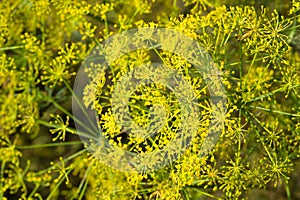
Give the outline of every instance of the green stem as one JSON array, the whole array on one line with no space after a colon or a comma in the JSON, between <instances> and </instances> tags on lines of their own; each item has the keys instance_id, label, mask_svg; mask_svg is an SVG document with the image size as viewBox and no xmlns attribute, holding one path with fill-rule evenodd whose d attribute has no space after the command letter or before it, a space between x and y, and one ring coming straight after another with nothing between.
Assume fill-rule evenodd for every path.
<instances>
[{"instance_id":1,"label":"green stem","mask_svg":"<svg viewBox=\"0 0 300 200\"><path fill-rule=\"evenodd\" d=\"M227 43L231 35L232 29L231 29L230 33L228 33L228 35L227 35L226 39L225 39L225 36L221 44L221 46L225 46ZM225 39L225 40L224 40Z\"/></svg>"},{"instance_id":2,"label":"green stem","mask_svg":"<svg viewBox=\"0 0 300 200\"><path fill-rule=\"evenodd\" d=\"M52 197L62 183L65 179L68 174L73 170L71 169L70 169L66 172L66 176L62 176L58 183L56 184L54 188L53 187L49 195L46 200L48 200L53 199L50 197Z\"/></svg>"},{"instance_id":3,"label":"green stem","mask_svg":"<svg viewBox=\"0 0 300 200\"><path fill-rule=\"evenodd\" d=\"M97 134L88 127L82 122L76 118L72 115L54 100L49 96L42 93L41 93L45 98L51 102L54 106L65 114L67 115L76 122L80 125L85 128L85 130L89 131L89 133L94 134L92 135L97 136Z\"/></svg>"},{"instance_id":4,"label":"green stem","mask_svg":"<svg viewBox=\"0 0 300 200\"><path fill-rule=\"evenodd\" d=\"M1 165L0 178L0 200L4 199L3 198L3 191L2 190L3 186L2 182L4 177L4 173L5 163L7 162L3 161Z\"/></svg>"},{"instance_id":5,"label":"green stem","mask_svg":"<svg viewBox=\"0 0 300 200\"><path fill-rule=\"evenodd\" d=\"M253 66L255 59L256 61L257 51L254 56L254 58L253 58L247 73L245 80L245 87L243 88L246 88L246 86L248 78L249 75Z\"/></svg>"},{"instance_id":6,"label":"green stem","mask_svg":"<svg viewBox=\"0 0 300 200\"><path fill-rule=\"evenodd\" d=\"M81 132L75 129L68 127L67 126L66 131L72 134L76 134L76 135L88 138L98 139L96 138L90 137L92 136L83 132ZM52 124L48 122L41 120L36 120L36 122L42 125L52 128L61 128L63 127L55 124Z\"/></svg>"},{"instance_id":7,"label":"green stem","mask_svg":"<svg viewBox=\"0 0 300 200\"><path fill-rule=\"evenodd\" d=\"M203 191L193 187L188 187L193 190L194 190L199 193L203 195L208 196L208 197L220 200L222 199L215 196Z\"/></svg>"},{"instance_id":8,"label":"green stem","mask_svg":"<svg viewBox=\"0 0 300 200\"><path fill-rule=\"evenodd\" d=\"M40 23L42 23L41 27L42 37L42 47L44 52L45 48L45 18L46 17L42 16L42 22Z\"/></svg>"},{"instance_id":9,"label":"green stem","mask_svg":"<svg viewBox=\"0 0 300 200\"><path fill-rule=\"evenodd\" d=\"M74 92L70 86L67 82L67 81L64 80L64 84L65 84L67 88L75 99L78 105L79 105L85 116L88 120L90 124L91 125L92 125L94 130L99 130L100 128L101 127L97 127L96 128L95 123L94 124L86 110L81 103L78 97ZM85 128L87 127L85 126L84 126Z\"/></svg>"},{"instance_id":10,"label":"green stem","mask_svg":"<svg viewBox=\"0 0 300 200\"><path fill-rule=\"evenodd\" d=\"M242 45L242 41L240 41L240 53L239 51L240 55L240 78L239 76L240 80L240 90L241 92L243 87L242 84L243 70L243 58ZM240 29L240 33L241 35L241 31Z\"/></svg>"},{"instance_id":11,"label":"green stem","mask_svg":"<svg viewBox=\"0 0 300 200\"><path fill-rule=\"evenodd\" d=\"M260 75L258 81L255 82L252 86L252 88L256 88L258 84L259 85L260 84L264 77L266 72L270 65L270 63L268 63L266 67L265 67L263 71Z\"/></svg>"},{"instance_id":12,"label":"green stem","mask_svg":"<svg viewBox=\"0 0 300 200\"><path fill-rule=\"evenodd\" d=\"M86 149L81 149L83 150L79 151L76 153L62 160L65 162L67 162L80 155L86 152L88 150ZM47 172L53 168L55 167L53 166L51 166L47 168L38 172L37 175L41 175L45 173L49 173Z\"/></svg>"},{"instance_id":13,"label":"green stem","mask_svg":"<svg viewBox=\"0 0 300 200\"><path fill-rule=\"evenodd\" d=\"M242 81L243 75L243 53L242 46L243 44L241 40L240 43L240 78L239 76L240 80L240 91L242 96L243 88L243 79ZM243 105L241 105L239 109L239 118L238 120L239 132L243 131L242 130L242 111L243 111L242 109ZM240 157L241 149L241 133L239 133L238 136L238 149L237 156ZM241 29L240 31L240 35L242 33ZM252 62L253 64L253 60L254 60L253 58Z\"/></svg>"},{"instance_id":14,"label":"green stem","mask_svg":"<svg viewBox=\"0 0 300 200\"><path fill-rule=\"evenodd\" d=\"M183 189L182 191L184 196L186 200L190 200L190 198L188 192L187 193L186 189Z\"/></svg>"},{"instance_id":15,"label":"green stem","mask_svg":"<svg viewBox=\"0 0 300 200\"><path fill-rule=\"evenodd\" d=\"M30 199L36 192L40 186L40 184L35 184L35 187L32 191L27 198Z\"/></svg>"},{"instance_id":16,"label":"green stem","mask_svg":"<svg viewBox=\"0 0 300 200\"><path fill-rule=\"evenodd\" d=\"M291 196L289 185L288 180L289 179L285 178L285 183L286 185L285 190L286 188L287 199L290 200L292 199Z\"/></svg>"},{"instance_id":17,"label":"green stem","mask_svg":"<svg viewBox=\"0 0 300 200\"><path fill-rule=\"evenodd\" d=\"M250 103L261 99L264 98L268 97L275 94L276 93L284 91L286 89L292 89L300 86L300 85L296 85L292 86L288 88L285 87L279 88L273 91L268 93L255 98L251 100L247 101L247 103Z\"/></svg>"},{"instance_id":18,"label":"green stem","mask_svg":"<svg viewBox=\"0 0 300 200\"><path fill-rule=\"evenodd\" d=\"M259 139L259 140L264 148L269 158L273 165L275 163L271 155L271 154L268 149L265 143L262 138L262 137L258 131L258 130L255 129L255 133L256 133ZM265 130L268 131L264 128L266 127L263 127L258 119L250 112L249 113L250 115L259 126L260 128ZM249 123L253 124L252 121Z\"/></svg>"},{"instance_id":19,"label":"green stem","mask_svg":"<svg viewBox=\"0 0 300 200\"><path fill-rule=\"evenodd\" d=\"M251 106L249 107L253 108L265 111L276 113L280 114L285 115L296 117L300 117L300 115L289 113L281 111L274 110L270 109L257 106Z\"/></svg>"},{"instance_id":20,"label":"green stem","mask_svg":"<svg viewBox=\"0 0 300 200\"><path fill-rule=\"evenodd\" d=\"M82 144L82 141L75 141L71 142L62 142L56 143L40 144L34 145L20 146L16 146L15 148L20 150L23 149L29 149L42 148L51 147L58 146L62 146L75 145Z\"/></svg>"},{"instance_id":21,"label":"green stem","mask_svg":"<svg viewBox=\"0 0 300 200\"><path fill-rule=\"evenodd\" d=\"M157 50L158 49L154 48L153 49L155 52L159 57L164 64L165 66L166 64L166 63L162 56ZM153 46L152 43L151 46Z\"/></svg>"},{"instance_id":22,"label":"green stem","mask_svg":"<svg viewBox=\"0 0 300 200\"><path fill-rule=\"evenodd\" d=\"M140 12L140 8L138 8L133 15L129 21L128 24L132 24L132 23L134 19L138 14Z\"/></svg>"},{"instance_id":23,"label":"green stem","mask_svg":"<svg viewBox=\"0 0 300 200\"><path fill-rule=\"evenodd\" d=\"M24 48L24 46L22 45L20 46L16 46L8 47L4 47L0 48L0 51L11 50Z\"/></svg>"},{"instance_id":24,"label":"green stem","mask_svg":"<svg viewBox=\"0 0 300 200\"><path fill-rule=\"evenodd\" d=\"M63 160L66 162L67 162L80 155L83 153L84 153L88 150L86 149L81 149L83 150L79 151L76 153L72 155L65 159Z\"/></svg>"},{"instance_id":25,"label":"green stem","mask_svg":"<svg viewBox=\"0 0 300 200\"><path fill-rule=\"evenodd\" d=\"M107 38L109 34L108 24L107 17L105 17L104 22L105 26L104 35L105 33L105 38Z\"/></svg>"},{"instance_id":26,"label":"green stem","mask_svg":"<svg viewBox=\"0 0 300 200\"><path fill-rule=\"evenodd\" d=\"M86 189L88 181L88 177L90 173L91 169L92 166L95 160L94 159L90 165L89 163L89 165L84 175L84 176L81 181L76 193L75 193L71 199L71 200L75 199L78 194L80 194L79 198L77 199L82 199Z\"/></svg>"},{"instance_id":27,"label":"green stem","mask_svg":"<svg viewBox=\"0 0 300 200\"><path fill-rule=\"evenodd\" d=\"M176 8L177 6L177 0L173 0L173 7Z\"/></svg>"},{"instance_id":28,"label":"green stem","mask_svg":"<svg viewBox=\"0 0 300 200\"><path fill-rule=\"evenodd\" d=\"M293 30L300 27L300 25L296 25L298 26L292 26L291 28L285 29L288 30Z\"/></svg>"},{"instance_id":29,"label":"green stem","mask_svg":"<svg viewBox=\"0 0 300 200\"><path fill-rule=\"evenodd\" d=\"M232 66L241 64L240 63L240 61L238 62L227 64L227 66ZM264 57L260 58L259 58L255 60L254 61L259 61L267 58L267 56ZM249 60L243 62L245 63L249 63L253 62L253 60L253 59Z\"/></svg>"},{"instance_id":30,"label":"green stem","mask_svg":"<svg viewBox=\"0 0 300 200\"><path fill-rule=\"evenodd\" d=\"M86 179L84 186L78 199L79 200L83 199L85 193L88 183L88 182Z\"/></svg>"}]
</instances>

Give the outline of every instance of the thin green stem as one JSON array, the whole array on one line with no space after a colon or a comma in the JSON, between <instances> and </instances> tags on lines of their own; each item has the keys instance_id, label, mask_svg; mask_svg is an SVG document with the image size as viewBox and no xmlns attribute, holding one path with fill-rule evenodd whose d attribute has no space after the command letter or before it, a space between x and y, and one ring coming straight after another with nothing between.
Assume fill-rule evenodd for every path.
<instances>
[{"instance_id":1,"label":"thin green stem","mask_svg":"<svg viewBox=\"0 0 300 200\"><path fill-rule=\"evenodd\" d=\"M67 162L80 155L83 153L87 152L87 149L81 149L83 150L79 151L76 153L70 156L63 160L66 162Z\"/></svg>"},{"instance_id":2,"label":"thin green stem","mask_svg":"<svg viewBox=\"0 0 300 200\"><path fill-rule=\"evenodd\" d=\"M288 88L285 87L279 88L273 91L268 93L255 98L251 100L247 101L247 103L250 103L264 98L274 95L276 93L281 92L287 89L292 89L300 86L300 85L296 85L292 86Z\"/></svg>"},{"instance_id":3,"label":"thin green stem","mask_svg":"<svg viewBox=\"0 0 300 200\"><path fill-rule=\"evenodd\" d=\"M41 27L42 37L42 48L44 52L45 49L45 18L46 17L42 16L42 23Z\"/></svg>"},{"instance_id":4,"label":"thin green stem","mask_svg":"<svg viewBox=\"0 0 300 200\"><path fill-rule=\"evenodd\" d=\"M24 48L24 46L22 45L18 46L14 46L8 47L2 47L1 46L0 51L11 50Z\"/></svg>"},{"instance_id":5,"label":"thin green stem","mask_svg":"<svg viewBox=\"0 0 300 200\"><path fill-rule=\"evenodd\" d=\"M65 162L67 162L80 155L88 151L86 150L88 149L83 149L74 154L62 160ZM45 173L49 173L47 172L53 168L55 167L53 166L49 166L49 167L45 169L38 172L37 175L41 175Z\"/></svg>"},{"instance_id":6,"label":"thin green stem","mask_svg":"<svg viewBox=\"0 0 300 200\"><path fill-rule=\"evenodd\" d=\"M83 199L86 189L87 189L88 181L86 180L83 187L79 197L78 200L79 200Z\"/></svg>"},{"instance_id":7,"label":"thin green stem","mask_svg":"<svg viewBox=\"0 0 300 200\"><path fill-rule=\"evenodd\" d=\"M221 198L219 198L213 195L198 189L193 187L188 187L193 190L194 190L199 193L201 194L209 197L212 198L219 200L221 200Z\"/></svg>"},{"instance_id":8,"label":"thin green stem","mask_svg":"<svg viewBox=\"0 0 300 200\"><path fill-rule=\"evenodd\" d=\"M246 88L246 86L249 74L250 74L252 68L257 56L257 52L256 52L253 59L252 60L252 61L248 70L247 74L245 78L245 87L243 88Z\"/></svg>"},{"instance_id":9,"label":"thin green stem","mask_svg":"<svg viewBox=\"0 0 300 200\"><path fill-rule=\"evenodd\" d=\"M94 134L92 135L96 136L98 135L94 132L96 131L91 130L90 128L85 125L87 124L85 124L75 117L70 113L66 110L53 99L50 96L40 93L48 100L57 108L65 114L67 115L81 126L85 128L85 130L89 131L89 133ZM89 137L91 137L90 135Z\"/></svg>"},{"instance_id":10,"label":"thin green stem","mask_svg":"<svg viewBox=\"0 0 300 200\"><path fill-rule=\"evenodd\" d=\"M106 38L107 38L109 34L108 23L107 18L106 16L104 20L105 28L104 33Z\"/></svg>"},{"instance_id":11,"label":"thin green stem","mask_svg":"<svg viewBox=\"0 0 300 200\"><path fill-rule=\"evenodd\" d=\"M44 148L49 147L62 146L75 145L82 144L82 141L73 141L71 142L64 142L54 143L40 144L34 145L20 146L16 146L15 148L20 150L25 149L29 149Z\"/></svg>"},{"instance_id":12,"label":"thin green stem","mask_svg":"<svg viewBox=\"0 0 300 200\"><path fill-rule=\"evenodd\" d=\"M250 105L251 108L253 108L265 111L276 113L280 114L285 115L296 117L300 117L300 115L296 114L289 113L287 112L274 110L266 108L265 108L258 106L252 106Z\"/></svg>"},{"instance_id":13,"label":"thin green stem","mask_svg":"<svg viewBox=\"0 0 300 200\"><path fill-rule=\"evenodd\" d=\"M239 65L240 69L240 78L239 76L240 80L240 91L242 91L243 86L242 85L243 71L243 59L242 44L242 40L240 43L240 53L239 51L240 55L240 67Z\"/></svg>"},{"instance_id":14,"label":"thin green stem","mask_svg":"<svg viewBox=\"0 0 300 200\"><path fill-rule=\"evenodd\" d=\"M285 186L287 197L288 200L291 200L292 199L291 196L290 190L289 183L287 178L285 178L285 182L286 186Z\"/></svg>"},{"instance_id":15,"label":"thin green stem","mask_svg":"<svg viewBox=\"0 0 300 200\"><path fill-rule=\"evenodd\" d=\"M173 7L175 7L176 9L177 5L177 0L173 0Z\"/></svg>"},{"instance_id":16,"label":"thin green stem","mask_svg":"<svg viewBox=\"0 0 300 200\"><path fill-rule=\"evenodd\" d=\"M6 162L4 160L1 165L0 178L0 200L4 199L3 198L3 192L2 191L3 185L2 181L4 177L4 170Z\"/></svg>"},{"instance_id":17,"label":"thin green stem","mask_svg":"<svg viewBox=\"0 0 300 200\"><path fill-rule=\"evenodd\" d=\"M95 160L93 160L89 165L80 183L76 193L75 193L71 199L72 200L76 198L79 193L79 198L77 199L82 199L86 189L88 181L88 177L90 173L91 169L92 166Z\"/></svg>"},{"instance_id":18,"label":"thin green stem","mask_svg":"<svg viewBox=\"0 0 300 200\"><path fill-rule=\"evenodd\" d=\"M67 126L66 131L72 134L76 134L76 135L88 138L92 138L94 137L90 137L92 136L83 132L81 132L75 129L68 127ZM41 120L36 120L36 121L38 124L52 128L62 128L62 126L54 124ZM96 139L95 137L94 139Z\"/></svg>"},{"instance_id":19,"label":"thin green stem","mask_svg":"<svg viewBox=\"0 0 300 200\"><path fill-rule=\"evenodd\" d=\"M238 62L227 64L227 66L232 66L241 64L240 63L240 61ZM264 57L255 59L254 62L257 61L263 60L264 59L268 57L266 56ZM252 63L253 61L253 59L249 60L243 62L245 63Z\"/></svg>"},{"instance_id":20,"label":"thin green stem","mask_svg":"<svg viewBox=\"0 0 300 200\"><path fill-rule=\"evenodd\" d=\"M52 189L46 200L48 200L52 199L52 197L55 193L59 187L65 179L68 174L73 170L71 169L70 169L66 172L66 176L62 176L58 183L54 185L56 186L53 188Z\"/></svg>"},{"instance_id":21,"label":"thin green stem","mask_svg":"<svg viewBox=\"0 0 300 200\"><path fill-rule=\"evenodd\" d=\"M138 8L132 16L129 21L128 24L132 24L132 23L134 19L138 14L140 12L140 8L138 6Z\"/></svg>"},{"instance_id":22,"label":"thin green stem","mask_svg":"<svg viewBox=\"0 0 300 200\"><path fill-rule=\"evenodd\" d=\"M164 64L166 64L163 58L159 52L158 52L156 48L152 49L154 50L157 55L158 55L161 60L161 62L162 60Z\"/></svg>"},{"instance_id":23,"label":"thin green stem","mask_svg":"<svg viewBox=\"0 0 300 200\"><path fill-rule=\"evenodd\" d=\"M240 42L240 78L239 76L240 80L240 91L242 94L243 90L243 79L242 81L243 77L243 53L242 46L243 44L241 40ZM242 104L239 109L239 117L238 121L239 131L241 132L242 130ZM238 147L237 156L240 157L241 149L241 134L240 132L238 135ZM241 31L240 29L240 33L241 35Z\"/></svg>"},{"instance_id":24,"label":"thin green stem","mask_svg":"<svg viewBox=\"0 0 300 200\"><path fill-rule=\"evenodd\" d=\"M296 29L290 29L292 30L289 35L288 43L291 43L292 39L293 39L296 32ZM297 21L298 20L294 19L292 28L296 26L297 22Z\"/></svg>"},{"instance_id":25,"label":"thin green stem","mask_svg":"<svg viewBox=\"0 0 300 200\"><path fill-rule=\"evenodd\" d=\"M256 86L260 84L262 79L264 78L265 74L265 73L269 67L271 63L268 63L266 67L265 67L263 71L260 75L258 81L255 82L252 86L252 88L256 88Z\"/></svg>"},{"instance_id":26,"label":"thin green stem","mask_svg":"<svg viewBox=\"0 0 300 200\"><path fill-rule=\"evenodd\" d=\"M27 198L30 199L36 192L40 186L40 184L38 183L36 183L34 188L31 192Z\"/></svg>"},{"instance_id":27,"label":"thin green stem","mask_svg":"<svg viewBox=\"0 0 300 200\"><path fill-rule=\"evenodd\" d=\"M227 43L231 35L232 29L231 29L231 32L227 35L226 40L225 37L224 38L221 44L222 44L222 46L225 46ZM225 40L224 40L225 39Z\"/></svg>"},{"instance_id":28,"label":"thin green stem","mask_svg":"<svg viewBox=\"0 0 300 200\"><path fill-rule=\"evenodd\" d=\"M255 129L255 133L256 133L259 139L269 158L273 165L275 163L265 143L262 139L262 137L258 131L258 130ZM260 127L265 130L266 130L265 127L263 127L258 119L250 112L249 113L250 115L259 126ZM252 124L252 120L250 123Z\"/></svg>"},{"instance_id":29,"label":"thin green stem","mask_svg":"<svg viewBox=\"0 0 300 200\"><path fill-rule=\"evenodd\" d=\"M91 119L89 115L84 107L81 103L78 97L74 92L66 80L64 80L64 84L65 84L67 88L70 92L71 93L73 98L75 98L76 101L80 108L83 112L85 116L88 120L90 125L92 125L94 130L99 130L100 127L96 127L92 120ZM85 126L84 126L85 128L87 127Z\"/></svg>"},{"instance_id":30,"label":"thin green stem","mask_svg":"<svg viewBox=\"0 0 300 200\"><path fill-rule=\"evenodd\" d=\"M186 200L190 200L190 198L188 192L187 193L186 189L183 189L182 191L184 196Z\"/></svg>"},{"instance_id":31,"label":"thin green stem","mask_svg":"<svg viewBox=\"0 0 300 200\"><path fill-rule=\"evenodd\" d=\"M295 25L297 26L293 26L290 28L284 29L287 30L292 30L296 29L300 27L300 25Z\"/></svg>"}]
</instances>

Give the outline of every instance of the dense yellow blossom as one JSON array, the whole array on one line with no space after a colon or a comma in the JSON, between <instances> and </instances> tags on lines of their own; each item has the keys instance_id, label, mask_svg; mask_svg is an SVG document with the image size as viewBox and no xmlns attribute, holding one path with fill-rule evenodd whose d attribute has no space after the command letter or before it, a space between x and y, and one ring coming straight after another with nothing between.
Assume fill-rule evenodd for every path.
<instances>
[{"instance_id":1,"label":"dense yellow blossom","mask_svg":"<svg viewBox=\"0 0 300 200\"><path fill-rule=\"evenodd\" d=\"M264 1L263 5L251 0L232 1L184 0L99 0L6 0L0 2L0 199L171 199L251 199L258 190L271 191L286 199L297 199L296 188L292 187L297 178L292 172L299 169L300 147L300 4L299 0L285 1ZM205 63L205 56L200 60L195 60L195 54L205 52L210 55L213 63L208 62L202 73L196 69L196 64ZM191 49L193 43L180 43L182 34L201 45L201 51ZM181 34L160 34L161 38L155 37L155 31L165 28ZM132 41L122 31L136 30ZM123 167L142 169L132 172L117 170ZM223 105L221 99L225 93L228 100ZM167 146L171 150L159 155ZM117 40L109 40L115 35L119 36ZM156 166L167 163L161 169ZM213 94L212 88L219 90ZM133 158L129 163L127 157Z\"/></svg>"}]
</instances>

